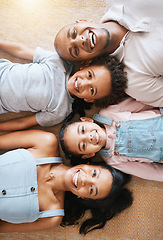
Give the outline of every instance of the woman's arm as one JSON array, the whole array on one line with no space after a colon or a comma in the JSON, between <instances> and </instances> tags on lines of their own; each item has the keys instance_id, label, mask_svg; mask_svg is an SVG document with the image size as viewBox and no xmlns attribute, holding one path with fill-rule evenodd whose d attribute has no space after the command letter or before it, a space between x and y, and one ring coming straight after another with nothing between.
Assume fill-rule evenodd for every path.
<instances>
[{"instance_id":1,"label":"woman's arm","mask_svg":"<svg viewBox=\"0 0 163 240\"><path fill-rule=\"evenodd\" d=\"M34 54L34 49L29 48L20 43L12 42L8 41L0 40L0 50L2 50L14 56L15 57L16 57L24 59L31 60L32 62Z\"/></svg>"},{"instance_id":2,"label":"woman's arm","mask_svg":"<svg viewBox=\"0 0 163 240\"><path fill-rule=\"evenodd\" d=\"M58 216L54 217L49 217L41 219L39 219L36 221L32 223L26 223L18 224L14 224L3 221L0 220L0 233L15 232L26 232L39 231L51 228L57 226L61 223L62 219L62 216Z\"/></svg>"},{"instance_id":3,"label":"woman's arm","mask_svg":"<svg viewBox=\"0 0 163 240\"><path fill-rule=\"evenodd\" d=\"M3 135L0 136L0 149L11 149L24 148L29 150L35 158L51 157L55 156L59 156L59 152L58 141L56 137L53 133L40 130L29 130L25 131L15 132Z\"/></svg>"},{"instance_id":4,"label":"woman's arm","mask_svg":"<svg viewBox=\"0 0 163 240\"><path fill-rule=\"evenodd\" d=\"M3 122L0 122L0 131L16 131L25 129L35 126L39 125L36 119L36 115L31 115L33 116L29 116L15 119Z\"/></svg>"}]
</instances>

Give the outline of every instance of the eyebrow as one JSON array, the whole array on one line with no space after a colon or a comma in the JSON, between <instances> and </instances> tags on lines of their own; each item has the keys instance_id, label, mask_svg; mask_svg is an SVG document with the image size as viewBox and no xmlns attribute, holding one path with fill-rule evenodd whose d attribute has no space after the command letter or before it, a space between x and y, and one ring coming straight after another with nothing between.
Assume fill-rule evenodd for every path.
<instances>
[{"instance_id":1,"label":"eyebrow","mask_svg":"<svg viewBox=\"0 0 163 240\"><path fill-rule=\"evenodd\" d=\"M77 128L77 133L80 134L79 128L80 126L79 124ZM78 144L79 151L80 150L82 152L80 145L80 141Z\"/></svg>"},{"instance_id":2,"label":"eyebrow","mask_svg":"<svg viewBox=\"0 0 163 240\"><path fill-rule=\"evenodd\" d=\"M92 70L90 70L94 78L96 78L95 75L94 71ZM93 89L95 90L95 92L93 96L95 96L97 93L97 88Z\"/></svg>"},{"instance_id":3,"label":"eyebrow","mask_svg":"<svg viewBox=\"0 0 163 240\"><path fill-rule=\"evenodd\" d=\"M67 38L70 38L70 27L67 33Z\"/></svg>"}]
</instances>

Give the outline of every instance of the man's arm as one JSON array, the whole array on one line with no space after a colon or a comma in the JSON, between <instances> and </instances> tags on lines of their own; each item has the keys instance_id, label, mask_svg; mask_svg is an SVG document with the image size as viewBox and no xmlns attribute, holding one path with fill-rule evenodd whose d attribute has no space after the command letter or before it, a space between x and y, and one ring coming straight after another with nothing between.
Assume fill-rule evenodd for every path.
<instances>
[{"instance_id":1,"label":"man's arm","mask_svg":"<svg viewBox=\"0 0 163 240\"><path fill-rule=\"evenodd\" d=\"M29 116L15 119L3 122L0 123L0 131L7 131L5 132L12 131L16 131L25 129L35 126L39 125L36 119L36 115L31 115L33 116Z\"/></svg>"},{"instance_id":2,"label":"man's arm","mask_svg":"<svg viewBox=\"0 0 163 240\"><path fill-rule=\"evenodd\" d=\"M2 40L0 40L0 50L2 50L14 56L15 57L21 58L24 59L30 60L32 61L33 60L34 52L36 50L27 47L20 43L13 42Z\"/></svg>"}]
</instances>

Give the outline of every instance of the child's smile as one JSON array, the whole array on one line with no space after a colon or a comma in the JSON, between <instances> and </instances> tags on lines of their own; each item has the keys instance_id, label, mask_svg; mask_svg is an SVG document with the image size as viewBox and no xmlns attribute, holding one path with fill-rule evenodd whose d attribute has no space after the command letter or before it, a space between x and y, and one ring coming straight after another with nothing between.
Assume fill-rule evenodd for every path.
<instances>
[{"instance_id":1,"label":"child's smile","mask_svg":"<svg viewBox=\"0 0 163 240\"><path fill-rule=\"evenodd\" d=\"M97 152L103 147L105 147L106 143L106 134L105 130L98 125L92 122L75 122L68 126L65 131L64 136L64 140L65 144L69 150L75 154L83 155L84 159L86 156L86 158L94 156L96 152Z\"/></svg>"},{"instance_id":2,"label":"child's smile","mask_svg":"<svg viewBox=\"0 0 163 240\"><path fill-rule=\"evenodd\" d=\"M100 99L107 96L109 93L110 95L111 87L111 78L109 70L105 67L103 66L99 66L93 65L77 72L71 77L69 79L67 84L68 90L71 95L75 95L76 97L84 99L85 101L89 101L93 102L96 99Z\"/></svg>"}]
</instances>

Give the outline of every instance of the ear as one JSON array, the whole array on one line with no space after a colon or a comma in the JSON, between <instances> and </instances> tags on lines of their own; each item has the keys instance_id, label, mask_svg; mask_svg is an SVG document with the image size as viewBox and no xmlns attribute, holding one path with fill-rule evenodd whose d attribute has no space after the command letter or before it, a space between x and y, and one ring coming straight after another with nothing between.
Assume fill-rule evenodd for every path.
<instances>
[{"instance_id":1,"label":"ear","mask_svg":"<svg viewBox=\"0 0 163 240\"><path fill-rule=\"evenodd\" d=\"M90 198L80 197L84 200L88 200Z\"/></svg>"},{"instance_id":2,"label":"ear","mask_svg":"<svg viewBox=\"0 0 163 240\"><path fill-rule=\"evenodd\" d=\"M88 102L92 102L93 104L94 100L95 99L84 99L84 101Z\"/></svg>"},{"instance_id":3,"label":"ear","mask_svg":"<svg viewBox=\"0 0 163 240\"><path fill-rule=\"evenodd\" d=\"M94 120L88 117L82 117L81 116L80 121L85 122L92 122L93 124Z\"/></svg>"},{"instance_id":4,"label":"ear","mask_svg":"<svg viewBox=\"0 0 163 240\"><path fill-rule=\"evenodd\" d=\"M95 153L91 153L89 154L85 154L82 156L82 160L83 159L91 158L95 156Z\"/></svg>"}]
</instances>

